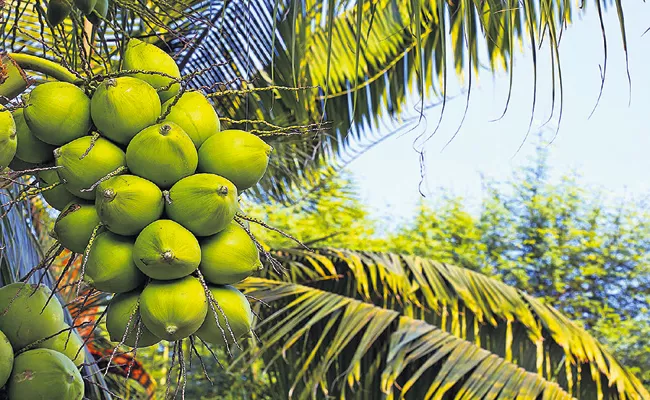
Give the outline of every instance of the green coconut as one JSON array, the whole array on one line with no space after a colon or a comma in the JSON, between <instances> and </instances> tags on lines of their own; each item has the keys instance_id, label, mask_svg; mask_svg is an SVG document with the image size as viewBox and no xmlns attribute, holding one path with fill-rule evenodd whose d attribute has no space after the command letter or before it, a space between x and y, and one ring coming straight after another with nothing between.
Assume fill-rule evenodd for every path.
<instances>
[{"instance_id":1,"label":"green coconut","mask_svg":"<svg viewBox=\"0 0 650 400\"><path fill-rule=\"evenodd\" d=\"M218 345L225 346L224 333L230 346L234 344L233 335L238 340L245 335L250 332L253 321L253 316L250 305L246 297L238 290L231 286L221 286L209 285L209 289L214 299L219 307L215 306L215 310L218 317L218 326L215 319L214 313L211 309L200 329L196 332L197 336L207 342Z\"/></svg>"},{"instance_id":2,"label":"green coconut","mask_svg":"<svg viewBox=\"0 0 650 400\"><path fill-rule=\"evenodd\" d=\"M162 73L169 76L151 74L137 73L132 75L147 82L157 90L169 86L172 82L171 77L178 79L181 77L179 69L173 58L165 52L154 45L133 38L128 41L123 57L123 70L135 70L148 71ZM175 82L168 90L158 92L162 103L179 93L180 85Z\"/></svg>"},{"instance_id":3,"label":"green coconut","mask_svg":"<svg viewBox=\"0 0 650 400\"><path fill-rule=\"evenodd\" d=\"M132 175L121 175L109 179L101 183L97 189L95 204L101 221L105 224L110 231L122 235L137 235L146 226L160 218L164 209L164 200L161 190L153 183L143 178Z\"/></svg>"},{"instance_id":4,"label":"green coconut","mask_svg":"<svg viewBox=\"0 0 650 400\"><path fill-rule=\"evenodd\" d=\"M241 281L262 267L256 245L246 231L236 222L232 222L223 230L215 235L204 238L200 241L201 249L201 257L200 270L208 282L221 285L232 284Z\"/></svg>"},{"instance_id":5,"label":"green coconut","mask_svg":"<svg viewBox=\"0 0 650 400\"><path fill-rule=\"evenodd\" d=\"M96 4L93 11L86 17L93 25L97 25L101 23L103 18L105 19L107 15L109 6L109 0L97 0Z\"/></svg>"},{"instance_id":6,"label":"green coconut","mask_svg":"<svg viewBox=\"0 0 650 400\"><path fill-rule=\"evenodd\" d=\"M196 169L198 160L197 152L192 141L179 125L172 122L167 122L147 127L137 134L129 144L127 148L126 157L128 168L134 174L148 179L164 189L169 188L179 180L194 173Z\"/></svg>"},{"instance_id":7,"label":"green coconut","mask_svg":"<svg viewBox=\"0 0 650 400\"><path fill-rule=\"evenodd\" d=\"M6 336L1 330L0 333L0 388L2 388L7 382L10 376L13 367L14 357L14 353L11 344Z\"/></svg>"},{"instance_id":8,"label":"green coconut","mask_svg":"<svg viewBox=\"0 0 650 400\"><path fill-rule=\"evenodd\" d=\"M52 188L41 193L48 205L57 210L61 211L71 202L81 200L68 191L62 183ZM46 187L61 181L56 169L49 170L42 170L37 173L40 187Z\"/></svg>"},{"instance_id":9,"label":"green coconut","mask_svg":"<svg viewBox=\"0 0 650 400\"><path fill-rule=\"evenodd\" d=\"M125 76L106 80L99 86L93 95L91 102L91 115L96 127L105 137L122 144L127 144L141 130L155 123L161 112L161 102L154 88L145 81L131 77Z\"/></svg>"},{"instance_id":10,"label":"green coconut","mask_svg":"<svg viewBox=\"0 0 650 400\"><path fill-rule=\"evenodd\" d=\"M237 210L237 191L234 185L223 177L211 174L195 174L181 180L174 185L169 192L170 203L165 204L167 214L171 219L179 223L199 237L212 235L224 229L230 224Z\"/></svg>"},{"instance_id":11,"label":"green coconut","mask_svg":"<svg viewBox=\"0 0 650 400\"><path fill-rule=\"evenodd\" d=\"M155 221L143 229L136 239L133 251L133 258L138 268L146 275L155 279L166 280L177 279L189 275L197 269L201 259L200 245L192 233L174 221L164 219Z\"/></svg>"},{"instance_id":12,"label":"green coconut","mask_svg":"<svg viewBox=\"0 0 650 400\"><path fill-rule=\"evenodd\" d=\"M216 174L228 179L241 191L254 186L264 175L267 168L272 147L255 135L239 130L225 130L207 139L199 150L199 160L198 171Z\"/></svg>"},{"instance_id":13,"label":"green coconut","mask_svg":"<svg viewBox=\"0 0 650 400\"><path fill-rule=\"evenodd\" d=\"M90 252L87 259L84 280L96 289L104 292L117 293L127 292L135 289L143 285L146 279L137 267L133 259L133 255L134 239L118 235L107 231L97 235L91 246Z\"/></svg>"},{"instance_id":14,"label":"green coconut","mask_svg":"<svg viewBox=\"0 0 650 400\"><path fill-rule=\"evenodd\" d=\"M17 143L16 156L23 161L35 164L50 162L54 158L53 151L56 147L40 140L34 136L25 121L23 109L14 110L13 116L16 126Z\"/></svg>"},{"instance_id":15,"label":"green coconut","mask_svg":"<svg viewBox=\"0 0 650 400\"><path fill-rule=\"evenodd\" d=\"M46 18L50 25L57 25L63 22L68 16L72 10L67 1L65 0L49 0L48 7L46 13Z\"/></svg>"},{"instance_id":16,"label":"green coconut","mask_svg":"<svg viewBox=\"0 0 650 400\"><path fill-rule=\"evenodd\" d=\"M56 400L82 400L84 393L84 384L82 376L72 361L60 352L49 349L34 349L16 356L14 366L8 385L8 392L9 400L35 400L39 399Z\"/></svg>"},{"instance_id":17,"label":"green coconut","mask_svg":"<svg viewBox=\"0 0 650 400\"><path fill-rule=\"evenodd\" d=\"M170 121L179 125L188 135L192 140L197 150L201 146L206 139L220 131L220 122L217 114L214 108L207 98L201 92L195 91L185 92L180 98L177 103L172 105L174 99L170 99L162 105L163 113L171 107L171 109L164 121Z\"/></svg>"},{"instance_id":18,"label":"green coconut","mask_svg":"<svg viewBox=\"0 0 650 400\"><path fill-rule=\"evenodd\" d=\"M64 82L47 82L36 87L30 94L27 106L24 111L24 117L28 126L33 134L41 141L54 145L61 145L88 134L91 126L90 105L90 100L81 89L72 84Z\"/></svg>"},{"instance_id":19,"label":"green coconut","mask_svg":"<svg viewBox=\"0 0 650 400\"><path fill-rule=\"evenodd\" d=\"M188 276L181 279L165 281L151 281L143 291L140 297L140 309L143 322L151 332L165 340L174 341L185 338L197 331L205 319L208 309L207 299L203 287L197 278Z\"/></svg>"},{"instance_id":20,"label":"green coconut","mask_svg":"<svg viewBox=\"0 0 650 400\"><path fill-rule=\"evenodd\" d=\"M74 0L74 3L78 9L79 9L86 15L90 14L94 9L96 5L97 1L98 0Z\"/></svg>"},{"instance_id":21,"label":"green coconut","mask_svg":"<svg viewBox=\"0 0 650 400\"><path fill-rule=\"evenodd\" d=\"M88 200L95 199L95 190L89 191L83 189L88 189L101 179L117 169L126 165L126 157L124 152L114 144L101 137L96 140L92 148L88 151L92 143L92 136L86 136L75 140L55 150L54 154L56 161L56 165L62 167L58 169L59 177L65 180L65 188L76 196ZM81 158L86 152L86 156Z\"/></svg>"},{"instance_id":22,"label":"green coconut","mask_svg":"<svg viewBox=\"0 0 650 400\"><path fill-rule=\"evenodd\" d=\"M32 343L45 338L56 333L63 322L63 308L55 296L48 303L47 301L52 291L48 287L18 282L0 288L0 329L9 340L14 350L18 350Z\"/></svg>"},{"instance_id":23,"label":"green coconut","mask_svg":"<svg viewBox=\"0 0 650 400\"><path fill-rule=\"evenodd\" d=\"M61 353L70 359L78 367L82 365L85 361L84 341L82 339L74 328L70 333L70 327L67 323L62 323L57 331L58 334L50 338L39 343L35 348L41 348L54 350Z\"/></svg>"},{"instance_id":24,"label":"green coconut","mask_svg":"<svg viewBox=\"0 0 650 400\"><path fill-rule=\"evenodd\" d=\"M17 146L17 139L16 126L12 114L8 111L0 111L0 172L9 165L16 154Z\"/></svg>"},{"instance_id":25,"label":"green coconut","mask_svg":"<svg viewBox=\"0 0 650 400\"><path fill-rule=\"evenodd\" d=\"M66 248L75 253L82 254L89 242L95 227L100 224L100 220L93 203L82 201L73 201L67 205L57 218L54 225L54 233L58 241Z\"/></svg>"},{"instance_id":26,"label":"green coconut","mask_svg":"<svg viewBox=\"0 0 650 400\"><path fill-rule=\"evenodd\" d=\"M11 161L8 166L11 170L16 171L21 171L35 168L39 167L39 165L26 162L21 160L17 157L14 157Z\"/></svg>"},{"instance_id":27,"label":"green coconut","mask_svg":"<svg viewBox=\"0 0 650 400\"><path fill-rule=\"evenodd\" d=\"M139 311L135 312L138 306L138 300L141 294L138 290L125 293L121 293L114 296L110 301L106 315L106 328L109 334L110 340L118 343L122 342L124 335L128 327L128 332L124 342L127 346L136 347L136 338L138 334L138 330L140 331L137 343L137 348L148 347L158 343L162 340L157 337L140 321L139 328L136 324Z\"/></svg>"}]
</instances>

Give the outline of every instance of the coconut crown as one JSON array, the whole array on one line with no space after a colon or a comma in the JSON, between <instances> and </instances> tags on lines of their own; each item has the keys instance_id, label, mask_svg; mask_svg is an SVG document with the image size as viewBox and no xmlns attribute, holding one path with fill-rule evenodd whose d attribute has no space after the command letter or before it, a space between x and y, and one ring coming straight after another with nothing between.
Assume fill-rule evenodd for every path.
<instances>
[{"instance_id":1,"label":"coconut crown","mask_svg":"<svg viewBox=\"0 0 650 400\"><path fill-rule=\"evenodd\" d=\"M190 276L181 279L164 281L153 280L144 289L140 297L140 309L143 322L152 333L166 340L173 341L187 337L197 331L204 321L208 311L207 297L201 284L197 278Z\"/></svg>"},{"instance_id":2,"label":"coconut crown","mask_svg":"<svg viewBox=\"0 0 650 400\"><path fill-rule=\"evenodd\" d=\"M179 69L174 59L165 52L154 45L132 38L127 44L126 49L123 55L123 70L137 70L158 72L162 75L151 74L135 73L133 76L145 81L158 90L171 84L173 78L178 79L181 77ZM177 94L181 86L177 83L172 85L169 89L158 93L162 102L166 101Z\"/></svg>"},{"instance_id":3,"label":"coconut crown","mask_svg":"<svg viewBox=\"0 0 650 400\"><path fill-rule=\"evenodd\" d=\"M124 338L124 343L131 347L136 347L136 336L137 338L137 347L147 347L158 343L161 339L155 336L139 319L140 314L138 309L139 305L138 303L141 292L136 290L130 292L117 294L110 301L106 315L106 327L111 341L120 343ZM128 333L125 338L124 336L128 329ZM139 329L140 332L139 337L137 335Z\"/></svg>"},{"instance_id":4,"label":"coconut crown","mask_svg":"<svg viewBox=\"0 0 650 400\"><path fill-rule=\"evenodd\" d=\"M8 394L10 399L37 399L60 400L82 400L84 392L84 380L73 362L60 352L49 349L33 349L16 356L12 374L8 386Z\"/></svg>"},{"instance_id":5,"label":"coconut crown","mask_svg":"<svg viewBox=\"0 0 650 400\"><path fill-rule=\"evenodd\" d=\"M212 235L222 230L230 224L237 210L237 190L233 184L223 177L212 174L195 174L179 180L169 191L169 200L165 205L167 213L171 219L179 223L199 237Z\"/></svg>"},{"instance_id":6,"label":"coconut crown","mask_svg":"<svg viewBox=\"0 0 650 400\"><path fill-rule=\"evenodd\" d=\"M225 130L208 138L199 149L199 160L198 171L222 176L230 180L240 192L253 186L265 175L272 147L256 136L240 130Z\"/></svg>"},{"instance_id":7,"label":"coconut crown","mask_svg":"<svg viewBox=\"0 0 650 400\"><path fill-rule=\"evenodd\" d=\"M161 104L156 90L145 81L130 76L121 77L108 79L101 83L93 95L91 102L91 113L93 122L102 135L118 143L126 145L141 130L155 123L161 112Z\"/></svg>"},{"instance_id":8,"label":"coconut crown","mask_svg":"<svg viewBox=\"0 0 650 400\"><path fill-rule=\"evenodd\" d=\"M28 126L34 135L43 142L54 145L62 145L87 134L91 128L90 100L82 90L73 84L64 82L48 82L37 86L30 94L27 106L24 111L24 116Z\"/></svg>"},{"instance_id":9,"label":"coconut crown","mask_svg":"<svg viewBox=\"0 0 650 400\"><path fill-rule=\"evenodd\" d=\"M210 285L209 289L214 301L216 302L225 315L225 319L220 310L217 313L219 321L218 326L215 319L214 313L210 312L201 327L197 332L197 335L206 342L221 345L225 345L226 340L230 343L234 343L234 340L239 340L241 337L250 332L253 321L253 315L248 301L244 295L238 290L230 285L222 286ZM226 338L225 338L221 328L223 328Z\"/></svg>"}]
</instances>

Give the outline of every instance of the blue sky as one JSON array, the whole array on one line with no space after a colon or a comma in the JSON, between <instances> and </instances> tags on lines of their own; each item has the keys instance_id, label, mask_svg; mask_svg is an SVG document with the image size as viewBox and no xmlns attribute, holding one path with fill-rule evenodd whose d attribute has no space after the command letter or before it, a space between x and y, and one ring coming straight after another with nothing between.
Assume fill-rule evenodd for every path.
<instances>
[{"instance_id":1,"label":"blue sky","mask_svg":"<svg viewBox=\"0 0 650 400\"><path fill-rule=\"evenodd\" d=\"M632 80L632 98L628 107L629 93L625 63L617 17L614 9L608 10L604 18L609 48L606 82L600 103L593 116L589 118L600 89L600 66L603 62L603 48L598 17L594 6L575 20L564 33L560 47L564 92L563 114L559 133L550 149L550 162L555 178L574 169L582 176L581 182L616 198L623 196L641 198L650 195L650 74L646 73L650 62L650 33L641 36L650 25L650 6L641 2L624 2L628 40L630 73ZM534 123L529 140L517 151L526 134L531 114L533 79L531 53L526 43L523 53L515 54L514 89L507 115L497 122L489 122L501 114L507 97L508 73L500 72L495 75L482 70L478 82L473 84L468 115L454 141L442 150L460 124L465 105L463 96L449 102L440 130L426 145L426 187L424 191L428 198L434 198L443 190L465 197L470 205L479 203L482 194L480 173L499 180L505 179L532 154L535 146L534 132L549 117L551 110L551 74L549 49L545 46L538 54L538 94ZM420 179L418 155L413 149L413 142L420 133L433 131L441 109L434 108L425 113L425 121L412 131L386 140L361 156L349 165L359 187L361 197L374 215L392 223L409 218L421 196L418 190ZM554 119L547 125L549 138L554 135L559 108L555 108ZM383 127L380 133L384 136L392 131Z\"/></svg>"}]
</instances>

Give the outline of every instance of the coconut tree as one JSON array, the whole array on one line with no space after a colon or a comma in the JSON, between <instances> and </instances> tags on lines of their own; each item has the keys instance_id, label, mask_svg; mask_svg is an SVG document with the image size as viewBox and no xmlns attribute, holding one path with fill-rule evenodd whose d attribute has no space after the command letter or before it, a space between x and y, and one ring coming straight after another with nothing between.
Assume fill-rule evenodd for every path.
<instances>
[{"instance_id":1,"label":"coconut tree","mask_svg":"<svg viewBox=\"0 0 650 400\"><path fill-rule=\"evenodd\" d=\"M469 97L472 80L481 68L512 70L516 42L525 42L534 53L543 40L550 44L554 75L562 82L558 49L561 33L582 8L565 1L407 1L385 0L296 1L111 1L107 15L93 14L94 26L75 9L61 25L48 22L46 2L8 1L2 24L2 42L13 62L4 57L0 92L6 103L31 85L49 77L75 83L119 65L127 38L136 37L150 41L174 55L184 75L182 86L204 90L213 101L225 126L239 127L262 136L276 150L265 179L244 194L249 200L290 202L309 198L310 189L324 182L371 132L382 116L399 116L413 91L422 107L436 100L444 112L453 73L467 77ZM650 398L638 380L589 334L555 310L522 292L475 272L406 255L371 253L331 248L310 249L296 248L263 251L269 268L261 276L248 279L238 286L258 302L260 344L251 343L233 363L233 369L262 358L278 396L311 397L396 398ZM622 1L611 2L619 17L622 46L626 46ZM27 241L28 228L20 230L16 240L3 228L3 241ZM25 267L17 259L4 258L6 272ZM592 5L601 18L606 1L596 0ZM29 226L30 216L21 217L15 224ZM32 241L30 247L13 248L33 253L37 248ZM32 82L19 69L34 71Z\"/></svg>"}]
</instances>

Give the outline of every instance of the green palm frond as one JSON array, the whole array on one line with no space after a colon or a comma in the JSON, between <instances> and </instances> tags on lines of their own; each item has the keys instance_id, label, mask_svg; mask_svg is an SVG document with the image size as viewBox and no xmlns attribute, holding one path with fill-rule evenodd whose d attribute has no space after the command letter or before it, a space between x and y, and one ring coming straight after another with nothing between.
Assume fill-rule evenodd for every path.
<instances>
[{"instance_id":1,"label":"green palm frond","mask_svg":"<svg viewBox=\"0 0 650 400\"><path fill-rule=\"evenodd\" d=\"M273 374L275 364L287 375L284 384L300 398L316 389L337 396L344 391L351 398L370 398L381 390L389 397L407 394L406 398L425 398L426 392L438 399L446 391L466 394L451 398L473 398L466 389L502 392L498 398L507 398L518 391L525 391L519 385L542 392L559 391L577 398L650 398L640 382L615 360L609 352L584 330L551 307L516 289L476 272L411 256L332 249L321 249L315 252L291 249L277 252L278 259L289 268L289 275L250 279L239 285L251 296L272 304L270 311L257 307L264 319L256 326L262 343L249 352L264 356ZM450 371L444 362L450 354L463 359ZM297 368L282 366L285 361ZM494 361L502 367L490 367Z\"/></svg>"}]
</instances>

